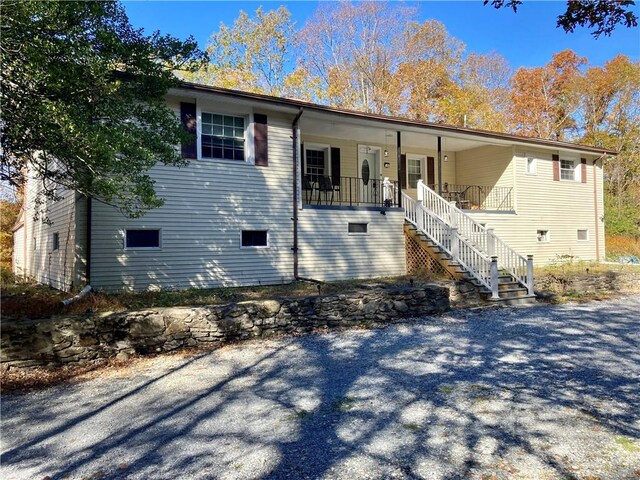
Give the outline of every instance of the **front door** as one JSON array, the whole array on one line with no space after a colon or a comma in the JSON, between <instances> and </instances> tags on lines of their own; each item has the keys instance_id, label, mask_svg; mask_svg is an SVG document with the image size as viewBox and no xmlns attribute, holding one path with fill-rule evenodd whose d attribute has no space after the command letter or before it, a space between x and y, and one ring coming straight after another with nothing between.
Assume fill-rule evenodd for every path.
<instances>
[{"instance_id":1,"label":"front door","mask_svg":"<svg viewBox=\"0 0 640 480\"><path fill-rule=\"evenodd\" d=\"M359 203L372 204L381 204L383 192L381 188L382 186L380 178L379 161L379 149L375 149L367 146L360 146L359 150L358 163Z\"/></svg>"}]
</instances>

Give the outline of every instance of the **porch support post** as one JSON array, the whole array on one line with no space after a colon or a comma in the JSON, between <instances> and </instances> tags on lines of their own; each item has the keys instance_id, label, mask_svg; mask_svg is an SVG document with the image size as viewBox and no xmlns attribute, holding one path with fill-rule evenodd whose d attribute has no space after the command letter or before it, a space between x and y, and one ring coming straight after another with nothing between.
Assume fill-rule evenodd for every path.
<instances>
[{"instance_id":1,"label":"porch support post","mask_svg":"<svg viewBox=\"0 0 640 480\"><path fill-rule=\"evenodd\" d=\"M534 296L532 295L536 294L534 292L534 284L533 261L533 255L528 255L527 258L527 279L528 295Z\"/></svg>"},{"instance_id":2,"label":"porch support post","mask_svg":"<svg viewBox=\"0 0 640 480\"><path fill-rule=\"evenodd\" d=\"M438 193L441 197L442 195L442 157L441 142L441 138L439 135L437 138L437 153L438 175Z\"/></svg>"},{"instance_id":3,"label":"porch support post","mask_svg":"<svg viewBox=\"0 0 640 480\"><path fill-rule=\"evenodd\" d=\"M492 255L490 265L491 287L491 299L499 299L499 284L498 261L498 257Z\"/></svg>"},{"instance_id":4,"label":"porch support post","mask_svg":"<svg viewBox=\"0 0 640 480\"><path fill-rule=\"evenodd\" d=\"M397 156L396 154L397 162L397 176L398 180L397 185L398 185L397 194L398 195L397 202L398 207L402 209L402 191L401 158L401 132L397 130Z\"/></svg>"}]
</instances>

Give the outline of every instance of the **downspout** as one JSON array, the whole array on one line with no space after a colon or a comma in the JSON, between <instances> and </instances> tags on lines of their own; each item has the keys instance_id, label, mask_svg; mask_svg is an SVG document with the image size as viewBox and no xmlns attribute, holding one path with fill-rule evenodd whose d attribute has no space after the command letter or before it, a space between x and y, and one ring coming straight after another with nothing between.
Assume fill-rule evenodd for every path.
<instances>
[{"instance_id":1,"label":"downspout","mask_svg":"<svg viewBox=\"0 0 640 480\"><path fill-rule=\"evenodd\" d=\"M299 148L299 140L298 136L299 122L304 110L300 108L292 123L293 155L293 214L292 218L293 224L293 245L292 249L293 253L293 272L295 281L299 279L298 243L298 176Z\"/></svg>"},{"instance_id":2,"label":"downspout","mask_svg":"<svg viewBox=\"0 0 640 480\"><path fill-rule=\"evenodd\" d=\"M86 216L86 248L85 255L86 253L85 274L85 281L86 285L90 285L91 267L91 246L92 224L92 198L89 196L87 196L86 209L87 207Z\"/></svg>"}]
</instances>

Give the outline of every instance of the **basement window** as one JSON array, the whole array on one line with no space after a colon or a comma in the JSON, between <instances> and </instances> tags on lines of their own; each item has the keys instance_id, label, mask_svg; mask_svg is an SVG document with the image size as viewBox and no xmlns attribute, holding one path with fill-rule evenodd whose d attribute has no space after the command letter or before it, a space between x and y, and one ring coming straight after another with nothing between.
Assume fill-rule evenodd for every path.
<instances>
[{"instance_id":1,"label":"basement window","mask_svg":"<svg viewBox=\"0 0 640 480\"><path fill-rule=\"evenodd\" d=\"M549 242L550 238L548 230L537 230L537 241L541 243L544 243Z\"/></svg>"},{"instance_id":2,"label":"basement window","mask_svg":"<svg viewBox=\"0 0 640 480\"><path fill-rule=\"evenodd\" d=\"M241 233L241 247L244 248L268 247L268 230L243 230Z\"/></svg>"},{"instance_id":3,"label":"basement window","mask_svg":"<svg viewBox=\"0 0 640 480\"><path fill-rule=\"evenodd\" d=\"M578 229L577 232L577 240L580 241L588 241L589 239L589 231L586 229Z\"/></svg>"},{"instance_id":4,"label":"basement window","mask_svg":"<svg viewBox=\"0 0 640 480\"><path fill-rule=\"evenodd\" d=\"M127 229L125 239L125 249L160 249L160 229Z\"/></svg>"},{"instance_id":5,"label":"basement window","mask_svg":"<svg viewBox=\"0 0 640 480\"><path fill-rule=\"evenodd\" d=\"M54 232L52 236L52 251L55 251L59 249L59 232Z\"/></svg>"},{"instance_id":6,"label":"basement window","mask_svg":"<svg viewBox=\"0 0 640 480\"><path fill-rule=\"evenodd\" d=\"M368 234L368 223L354 223L350 222L349 224L348 222L348 232L349 234L360 235L364 235Z\"/></svg>"}]
</instances>

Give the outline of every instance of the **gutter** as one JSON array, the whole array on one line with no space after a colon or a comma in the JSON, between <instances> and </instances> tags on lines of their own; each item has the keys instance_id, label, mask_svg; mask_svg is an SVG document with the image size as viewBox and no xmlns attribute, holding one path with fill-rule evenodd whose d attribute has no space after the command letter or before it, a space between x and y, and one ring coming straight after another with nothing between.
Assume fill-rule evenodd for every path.
<instances>
[{"instance_id":1,"label":"gutter","mask_svg":"<svg viewBox=\"0 0 640 480\"><path fill-rule=\"evenodd\" d=\"M292 218L293 224L293 245L292 249L293 253L293 274L295 280L299 280L298 241L298 163L300 159L298 158L300 153L298 132L299 128L299 120L303 113L304 109L300 107L298 112L292 123L293 159L293 214Z\"/></svg>"}]
</instances>

